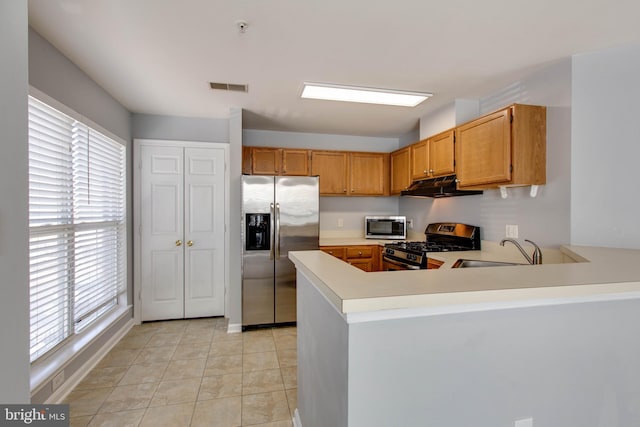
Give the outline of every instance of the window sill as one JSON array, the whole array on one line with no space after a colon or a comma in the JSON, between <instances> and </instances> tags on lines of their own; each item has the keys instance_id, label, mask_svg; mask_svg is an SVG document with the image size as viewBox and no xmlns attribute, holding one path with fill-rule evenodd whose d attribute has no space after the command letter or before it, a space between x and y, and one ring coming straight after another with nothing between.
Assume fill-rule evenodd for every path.
<instances>
[{"instance_id":1,"label":"window sill","mask_svg":"<svg viewBox=\"0 0 640 427\"><path fill-rule=\"evenodd\" d=\"M31 366L30 384L32 396L36 393L52 380L55 375L67 366L85 349L102 335L115 323L130 314L131 310L131 306L118 306L111 312L80 333L70 339L58 349L50 354L35 362Z\"/></svg>"}]
</instances>

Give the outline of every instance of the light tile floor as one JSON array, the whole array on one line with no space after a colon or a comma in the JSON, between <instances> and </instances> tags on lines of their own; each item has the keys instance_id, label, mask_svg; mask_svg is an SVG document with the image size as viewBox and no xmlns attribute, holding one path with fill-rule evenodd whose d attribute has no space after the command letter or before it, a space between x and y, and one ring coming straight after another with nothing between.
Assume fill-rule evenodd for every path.
<instances>
[{"instance_id":1,"label":"light tile floor","mask_svg":"<svg viewBox=\"0 0 640 427\"><path fill-rule=\"evenodd\" d=\"M297 332L295 327L267 329L234 334L227 334L227 320L218 318L145 323L132 329L101 361L69 395L64 403L70 403L71 427L99 426L236 427L245 426L268 427L290 427L297 399Z\"/></svg>"}]
</instances>

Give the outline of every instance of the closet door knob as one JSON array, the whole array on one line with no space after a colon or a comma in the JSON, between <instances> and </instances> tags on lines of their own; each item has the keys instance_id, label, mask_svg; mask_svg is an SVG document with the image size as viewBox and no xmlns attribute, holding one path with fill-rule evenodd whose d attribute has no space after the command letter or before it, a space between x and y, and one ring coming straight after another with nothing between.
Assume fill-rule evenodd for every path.
<instances>
[{"instance_id":1,"label":"closet door knob","mask_svg":"<svg viewBox=\"0 0 640 427\"><path fill-rule=\"evenodd\" d=\"M182 245L182 241L180 240L176 240L175 242L175 246L180 246Z\"/></svg>"},{"instance_id":2,"label":"closet door knob","mask_svg":"<svg viewBox=\"0 0 640 427\"><path fill-rule=\"evenodd\" d=\"M194 242L191 240L190 239L187 243L187 246L191 247L192 245L193 247Z\"/></svg>"}]
</instances>

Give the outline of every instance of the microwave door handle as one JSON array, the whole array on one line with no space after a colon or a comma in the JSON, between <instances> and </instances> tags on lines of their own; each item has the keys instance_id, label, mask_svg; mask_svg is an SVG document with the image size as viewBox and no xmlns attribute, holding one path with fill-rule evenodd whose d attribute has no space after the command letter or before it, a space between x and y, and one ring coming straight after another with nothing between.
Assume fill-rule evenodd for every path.
<instances>
[{"instance_id":1,"label":"microwave door handle","mask_svg":"<svg viewBox=\"0 0 640 427\"><path fill-rule=\"evenodd\" d=\"M274 221L275 213L275 208L273 203L271 203L270 206L270 237L269 235L270 243L270 249L269 258L270 260L274 260L275 258L274 254L275 238Z\"/></svg>"}]
</instances>

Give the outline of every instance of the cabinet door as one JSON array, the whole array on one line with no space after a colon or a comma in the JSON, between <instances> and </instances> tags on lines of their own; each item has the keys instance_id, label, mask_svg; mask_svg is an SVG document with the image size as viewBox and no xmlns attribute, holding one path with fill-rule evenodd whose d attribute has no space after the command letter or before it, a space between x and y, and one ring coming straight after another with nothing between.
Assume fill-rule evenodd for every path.
<instances>
[{"instance_id":1,"label":"cabinet door","mask_svg":"<svg viewBox=\"0 0 640 427\"><path fill-rule=\"evenodd\" d=\"M335 151L312 151L311 160L311 175L318 175L320 178L320 195L347 195L348 159L348 153Z\"/></svg>"},{"instance_id":2,"label":"cabinet door","mask_svg":"<svg viewBox=\"0 0 640 427\"><path fill-rule=\"evenodd\" d=\"M366 272L370 272L374 271L373 263L373 259L356 259L354 260L349 260L347 261L349 264Z\"/></svg>"},{"instance_id":3,"label":"cabinet door","mask_svg":"<svg viewBox=\"0 0 640 427\"><path fill-rule=\"evenodd\" d=\"M282 175L297 176L309 176L309 150L289 149L282 149Z\"/></svg>"},{"instance_id":4,"label":"cabinet door","mask_svg":"<svg viewBox=\"0 0 640 427\"><path fill-rule=\"evenodd\" d=\"M430 166L429 171L432 177L451 175L455 172L454 165L454 130L449 130L430 138L428 143L429 147L429 162Z\"/></svg>"},{"instance_id":5,"label":"cabinet door","mask_svg":"<svg viewBox=\"0 0 640 427\"><path fill-rule=\"evenodd\" d=\"M251 174L252 172L251 150L251 147L242 146L242 173L245 174Z\"/></svg>"},{"instance_id":6,"label":"cabinet door","mask_svg":"<svg viewBox=\"0 0 640 427\"><path fill-rule=\"evenodd\" d=\"M253 147L251 151L252 155L252 173L258 175L277 175L280 173L281 165L282 149L272 148Z\"/></svg>"},{"instance_id":7,"label":"cabinet door","mask_svg":"<svg viewBox=\"0 0 640 427\"><path fill-rule=\"evenodd\" d=\"M419 180L428 178L429 174L429 158L428 141L424 140L411 145L411 180Z\"/></svg>"},{"instance_id":8,"label":"cabinet door","mask_svg":"<svg viewBox=\"0 0 640 427\"><path fill-rule=\"evenodd\" d=\"M391 153L390 158L391 166L390 164L391 172L391 194L400 194L401 191L406 189L411 183L410 147L405 148Z\"/></svg>"},{"instance_id":9,"label":"cabinet door","mask_svg":"<svg viewBox=\"0 0 640 427\"><path fill-rule=\"evenodd\" d=\"M349 154L350 184L350 195L383 195L385 184L385 170L388 174L388 168L385 168L385 161L388 157L381 153L359 153L353 152Z\"/></svg>"},{"instance_id":10,"label":"cabinet door","mask_svg":"<svg viewBox=\"0 0 640 427\"><path fill-rule=\"evenodd\" d=\"M456 129L456 142L457 176L460 188L485 184L508 182L511 178L511 140L510 109L506 109L470 122Z\"/></svg>"}]
</instances>

